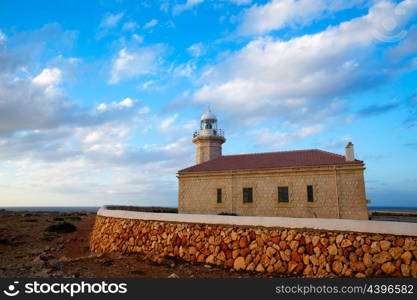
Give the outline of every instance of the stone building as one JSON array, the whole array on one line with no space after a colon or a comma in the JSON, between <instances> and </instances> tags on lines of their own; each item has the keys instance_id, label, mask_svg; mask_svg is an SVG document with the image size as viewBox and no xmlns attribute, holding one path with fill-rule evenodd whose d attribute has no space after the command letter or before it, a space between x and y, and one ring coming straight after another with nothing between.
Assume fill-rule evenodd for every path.
<instances>
[{"instance_id":1,"label":"stone building","mask_svg":"<svg viewBox=\"0 0 417 300\"><path fill-rule=\"evenodd\" d=\"M368 219L364 180L364 162L354 158L353 144L349 142L345 148L345 156L316 149L233 155L222 155L222 144L226 141L222 130L217 128L217 117L209 110L202 116L200 129L194 132L192 141L196 146L196 165L178 171L179 191L178 207L180 213L205 214L217 214L222 213L235 214L243 216L273 216L323 218Z\"/></svg>"}]
</instances>

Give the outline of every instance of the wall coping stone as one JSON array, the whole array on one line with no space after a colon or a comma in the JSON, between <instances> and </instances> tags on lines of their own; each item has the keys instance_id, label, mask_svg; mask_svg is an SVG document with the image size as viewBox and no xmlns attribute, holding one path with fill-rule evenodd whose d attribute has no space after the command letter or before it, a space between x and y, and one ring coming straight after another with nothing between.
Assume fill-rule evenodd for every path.
<instances>
[{"instance_id":1,"label":"wall coping stone","mask_svg":"<svg viewBox=\"0 0 417 300\"><path fill-rule=\"evenodd\" d=\"M139 220L169 222L188 223L197 223L219 225L254 226L273 227L296 229L305 228L315 230L340 231L396 235L417 236L417 223L382 221L356 220L348 219L306 218L276 217L246 216L228 216L200 214L184 214L144 212L121 210L113 210L103 206L98 210L97 215L107 217Z\"/></svg>"}]
</instances>

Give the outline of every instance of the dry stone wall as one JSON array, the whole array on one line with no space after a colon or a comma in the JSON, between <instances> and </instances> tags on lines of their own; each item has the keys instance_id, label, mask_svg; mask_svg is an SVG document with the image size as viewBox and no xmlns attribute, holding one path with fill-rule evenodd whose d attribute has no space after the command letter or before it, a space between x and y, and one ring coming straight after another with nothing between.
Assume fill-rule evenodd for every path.
<instances>
[{"instance_id":1,"label":"dry stone wall","mask_svg":"<svg viewBox=\"0 0 417 300\"><path fill-rule=\"evenodd\" d=\"M349 277L377 277L381 276L398 277L417 277L417 237L392 235L345 232L294 230L275 228L170 222L137 220L108 217L97 215L90 243L91 250L97 253L120 252L136 252L146 255L150 260L161 261L165 257L176 257L192 263L200 263L216 265L240 270L312 277L334 276Z\"/></svg>"}]
</instances>

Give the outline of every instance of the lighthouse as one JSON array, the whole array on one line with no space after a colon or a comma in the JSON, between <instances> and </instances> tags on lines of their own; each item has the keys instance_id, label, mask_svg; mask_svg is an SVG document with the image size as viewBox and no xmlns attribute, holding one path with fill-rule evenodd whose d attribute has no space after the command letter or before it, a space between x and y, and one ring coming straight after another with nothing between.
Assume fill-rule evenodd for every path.
<instances>
[{"instance_id":1,"label":"lighthouse","mask_svg":"<svg viewBox=\"0 0 417 300\"><path fill-rule=\"evenodd\" d=\"M192 141L196 146L196 164L200 164L209 160L214 159L222 155L222 144L226 141L224 137L223 131L217 127L217 119L215 115L211 112L210 108L200 117L200 129L194 132Z\"/></svg>"}]
</instances>

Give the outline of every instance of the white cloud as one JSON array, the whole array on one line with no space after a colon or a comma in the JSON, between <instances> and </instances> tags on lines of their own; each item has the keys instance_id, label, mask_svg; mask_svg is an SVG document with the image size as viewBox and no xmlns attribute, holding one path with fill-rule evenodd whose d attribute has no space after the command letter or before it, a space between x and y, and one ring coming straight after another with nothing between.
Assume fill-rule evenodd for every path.
<instances>
[{"instance_id":1,"label":"white cloud","mask_svg":"<svg viewBox=\"0 0 417 300\"><path fill-rule=\"evenodd\" d=\"M42 72L32 79L32 83L35 85L41 87L39 88L44 90L45 95L50 96L57 95L59 94L59 90L56 86L61 82L62 78L62 71L58 68L46 68L41 71Z\"/></svg>"},{"instance_id":2,"label":"white cloud","mask_svg":"<svg viewBox=\"0 0 417 300\"><path fill-rule=\"evenodd\" d=\"M2 42L6 41L7 37L6 36L0 28L0 42Z\"/></svg>"},{"instance_id":3,"label":"white cloud","mask_svg":"<svg viewBox=\"0 0 417 300\"><path fill-rule=\"evenodd\" d=\"M297 134L301 137L305 137L309 136L314 135L322 131L324 127L322 124L312 125L314 126L303 127Z\"/></svg>"},{"instance_id":4,"label":"white cloud","mask_svg":"<svg viewBox=\"0 0 417 300\"><path fill-rule=\"evenodd\" d=\"M57 206L70 202L74 205L85 205L86 201L92 205L101 205L114 203L115 198L118 204L133 202L139 205L175 205L176 201L175 195L176 183L175 172L191 155L191 148L184 139L162 145L147 145L140 147L133 147L125 142L131 134L131 129L127 127L109 124L89 129L85 128L71 136L72 142L71 146L79 151L76 156L62 158L52 164L38 159L30 158L14 159L7 162L7 180L2 182L0 189L2 195L8 195L1 200L4 205L27 205L32 204L45 205L58 198ZM0 147L0 154L5 150ZM137 172L138 168L142 171Z\"/></svg>"},{"instance_id":5,"label":"white cloud","mask_svg":"<svg viewBox=\"0 0 417 300\"><path fill-rule=\"evenodd\" d=\"M344 2L331 0L317 0L313 1L309 0L273 0L263 5L255 4L244 12L242 23L238 29L238 33L243 35L260 34L268 33L269 31L283 28L289 25L292 26L301 26L306 25L322 17L327 13L348 8L365 2L365 0L349 1Z\"/></svg>"},{"instance_id":6,"label":"white cloud","mask_svg":"<svg viewBox=\"0 0 417 300\"><path fill-rule=\"evenodd\" d=\"M52 39L63 48L69 47L74 36L72 32L62 32L59 26L46 26L40 30L19 34L18 38L25 42L24 47L0 47L0 173L2 177L0 188L0 202L4 205L47 205L53 202L58 205L86 205L100 205L114 203L114 198L119 203L138 203L138 205L175 205L176 201L175 192L177 184L175 172L183 166L191 163L193 146L187 137L187 143L183 138L185 132L177 130L162 138L158 131L159 120L157 116L151 116L149 107L139 105L139 101L129 97L112 102L89 107L84 102L82 107L57 87L68 79L68 65L78 65L80 61L76 57L65 58L59 55L51 59L45 67L37 56L25 55L26 51L31 54L35 51L37 55L44 57L46 48L53 53L58 52L48 39ZM127 55L139 55L147 51L158 54L162 49L157 46L144 49L132 49L126 50ZM159 139L152 140L154 144L145 147L140 136L144 127L149 128L148 134ZM9 36L8 41L15 41L16 36ZM56 89L57 93L50 93L51 88ZM32 72L40 67L44 68L37 72ZM134 59L129 63L138 61Z\"/></svg>"},{"instance_id":7,"label":"white cloud","mask_svg":"<svg viewBox=\"0 0 417 300\"><path fill-rule=\"evenodd\" d=\"M301 36L285 41L268 37L254 39L240 50L230 54L216 65L206 68L200 80L201 86L193 96L195 101L201 103L212 103L233 115L238 116L245 121L255 122L267 118L295 119L302 122L314 122L318 115L325 118L324 111L330 116L344 105L340 98L352 92L371 87L385 80L388 75L375 66L373 47L383 42L379 37L383 34L387 36L392 33L384 31L384 20L391 17L397 24L396 30L400 31L417 10L417 1L404 1L397 5L390 2L379 2L372 7L367 15L330 27L319 33ZM404 14L395 14L399 10L404 11Z\"/></svg>"},{"instance_id":8,"label":"white cloud","mask_svg":"<svg viewBox=\"0 0 417 300\"><path fill-rule=\"evenodd\" d=\"M289 134L285 132L273 131L269 129L266 128L264 129L257 130L252 133L256 138L257 145L263 147L267 146L272 148L276 148L278 149L284 147L289 144L294 142L294 141L293 137Z\"/></svg>"},{"instance_id":9,"label":"white cloud","mask_svg":"<svg viewBox=\"0 0 417 300\"><path fill-rule=\"evenodd\" d=\"M205 47L202 42L201 42L194 44L187 48L187 50L191 55L195 57L199 57L205 54L206 52L206 51Z\"/></svg>"},{"instance_id":10,"label":"white cloud","mask_svg":"<svg viewBox=\"0 0 417 300\"><path fill-rule=\"evenodd\" d=\"M122 27L122 30L127 31L133 31L137 29L138 28L137 23L133 21L128 21L130 22L125 22Z\"/></svg>"},{"instance_id":11,"label":"white cloud","mask_svg":"<svg viewBox=\"0 0 417 300\"><path fill-rule=\"evenodd\" d=\"M82 61L82 59L74 57L69 57L71 58L68 58L69 63L74 64L81 63Z\"/></svg>"},{"instance_id":12,"label":"white cloud","mask_svg":"<svg viewBox=\"0 0 417 300\"><path fill-rule=\"evenodd\" d=\"M50 86L50 85L54 86L60 82L62 77L62 73L60 69L56 68L46 68L42 70L42 72L32 79L32 82L36 84Z\"/></svg>"},{"instance_id":13,"label":"white cloud","mask_svg":"<svg viewBox=\"0 0 417 300\"><path fill-rule=\"evenodd\" d=\"M316 124L308 127L304 127L294 132L290 132L276 131L266 128L261 129L252 131L251 134L256 138L256 142L258 146L278 149L297 142L301 140L306 137L314 135L318 133L323 130L324 126L321 124Z\"/></svg>"},{"instance_id":14,"label":"white cloud","mask_svg":"<svg viewBox=\"0 0 417 300\"><path fill-rule=\"evenodd\" d=\"M128 97L118 102L112 102L108 104L104 103L100 103L97 107L96 109L101 112L117 109L130 108L134 106L134 103L135 101Z\"/></svg>"},{"instance_id":15,"label":"white cloud","mask_svg":"<svg viewBox=\"0 0 417 300\"><path fill-rule=\"evenodd\" d=\"M132 37L136 42L141 43L144 41L144 38L141 36L137 34L133 34Z\"/></svg>"},{"instance_id":16,"label":"white cloud","mask_svg":"<svg viewBox=\"0 0 417 300\"><path fill-rule=\"evenodd\" d=\"M158 20L154 19L152 19L143 26L144 29L148 29L152 28L158 24Z\"/></svg>"},{"instance_id":17,"label":"white cloud","mask_svg":"<svg viewBox=\"0 0 417 300\"><path fill-rule=\"evenodd\" d=\"M168 0L162 0L158 1L160 2L160 10L166 13L169 11L170 3L170 1Z\"/></svg>"},{"instance_id":18,"label":"white cloud","mask_svg":"<svg viewBox=\"0 0 417 300\"><path fill-rule=\"evenodd\" d=\"M116 140L117 141L125 138L129 135L129 131L127 127L121 126L115 127L114 124L108 125L106 125L95 128L90 128L87 130L83 130L85 135L82 139L82 142L88 144L93 144L97 145L107 143L105 144L110 144ZM92 148L87 148L90 149Z\"/></svg>"},{"instance_id":19,"label":"white cloud","mask_svg":"<svg viewBox=\"0 0 417 300\"><path fill-rule=\"evenodd\" d=\"M150 80L146 81L140 85L140 89L145 90L152 86L153 84L154 86L155 81L153 80Z\"/></svg>"},{"instance_id":20,"label":"white cloud","mask_svg":"<svg viewBox=\"0 0 417 300\"><path fill-rule=\"evenodd\" d=\"M417 51L417 25L415 25L411 27L411 28L407 33L407 34L396 47L391 48L388 53L391 59L394 59L399 60L409 55L414 55Z\"/></svg>"},{"instance_id":21,"label":"white cloud","mask_svg":"<svg viewBox=\"0 0 417 300\"><path fill-rule=\"evenodd\" d=\"M196 69L197 68L195 62L191 61L190 61L183 64L177 66L172 69L173 76L178 77L176 76L183 77L190 77Z\"/></svg>"},{"instance_id":22,"label":"white cloud","mask_svg":"<svg viewBox=\"0 0 417 300\"><path fill-rule=\"evenodd\" d=\"M97 106L97 110L102 111L108 110L107 109L107 104L103 103L102 103Z\"/></svg>"},{"instance_id":23,"label":"white cloud","mask_svg":"<svg viewBox=\"0 0 417 300\"><path fill-rule=\"evenodd\" d=\"M180 14L184 11L188 10L205 1L203 0L187 0L186 2L182 4L178 4L173 7L173 14L176 15Z\"/></svg>"},{"instance_id":24,"label":"white cloud","mask_svg":"<svg viewBox=\"0 0 417 300\"><path fill-rule=\"evenodd\" d=\"M238 5L246 5L252 3L252 0L228 0L232 3Z\"/></svg>"},{"instance_id":25,"label":"white cloud","mask_svg":"<svg viewBox=\"0 0 417 300\"><path fill-rule=\"evenodd\" d=\"M120 106L123 107L132 107L133 105L133 100L130 98L126 98L120 102L119 103Z\"/></svg>"},{"instance_id":26,"label":"white cloud","mask_svg":"<svg viewBox=\"0 0 417 300\"><path fill-rule=\"evenodd\" d=\"M190 120L185 122L183 121L178 120L179 116L179 115L175 113L175 114L172 115L167 117L166 118L159 121L158 130L161 134L171 135L175 133L182 133L189 134L193 131L192 130L196 129L198 124L196 120ZM191 145L189 140L186 139L186 144Z\"/></svg>"},{"instance_id":27,"label":"white cloud","mask_svg":"<svg viewBox=\"0 0 417 300\"><path fill-rule=\"evenodd\" d=\"M162 46L155 46L151 47L132 49L122 48L117 55L113 60L110 72L110 77L108 83L113 84L117 83L122 80L137 77L142 75L149 74L153 73L156 69L158 64L158 57L162 51Z\"/></svg>"},{"instance_id":28,"label":"white cloud","mask_svg":"<svg viewBox=\"0 0 417 300\"><path fill-rule=\"evenodd\" d=\"M12 125L2 114L11 112L10 105L4 106L0 95L0 155L3 162L2 172L7 172L7 181L3 181L0 188L3 195L7 195L1 203L15 203L45 205L55 197L60 199L60 206L71 201L80 205L89 198L91 205L103 205L117 195L118 202L129 201L143 201L151 206L150 200L137 194L157 189L159 193L153 193L152 200L167 204L172 201L170 205L175 205L175 199L170 199L168 195L174 195L176 187L175 171L185 164L188 158L192 158L190 145L179 138L174 142L143 146L135 146L128 139L151 121L146 114L150 111L147 107L142 107L136 111L141 116L125 114L119 119L95 124L91 121L88 126L79 126L79 122L61 123L59 127L41 128L41 124L33 124L33 129L26 128L22 131ZM29 111L29 115L24 117L23 120L38 119L44 122L49 119L40 111L48 111L58 118L66 112L46 103L27 102L24 107ZM113 111L127 111L121 108L132 108L135 101L130 98L126 98L120 101L107 104L105 113ZM1 135L5 123L17 130L12 134ZM24 98L15 98L8 98L21 102ZM44 101L49 98L41 95L40 99ZM135 175L139 166L141 175ZM175 131L170 136L179 134ZM3 169L6 163L8 169ZM32 119L30 115L37 115ZM43 84L37 88L43 88Z\"/></svg>"},{"instance_id":29,"label":"white cloud","mask_svg":"<svg viewBox=\"0 0 417 300\"><path fill-rule=\"evenodd\" d=\"M178 117L178 114L175 114L163 120L162 121L159 126L160 129L164 131L168 129L172 128L172 124L175 122Z\"/></svg>"},{"instance_id":30,"label":"white cloud","mask_svg":"<svg viewBox=\"0 0 417 300\"><path fill-rule=\"evenodd\" d=\"M187 10L189 10L197 6L205 1L206 0L183 0L183 3L174 5L172 10L173 16L178 15ZM219 1L210 1L208 2L212 3L215 7L219 5L219 2L224 2L233 4L238 5L247 5L253 2L251 1L253 0L223 0ZM167 12L169 8L168 2L166 3L161 4L160 9L163 11Z\"/></svg>"},{"instance_id":31,"label":"white cloud","mask_svg":"<svg viewBox=\"0 0 417 300\"><path fill-rule=\"evenodd\" d=\"M114 14L110 13L107 13L103 18L100 24L100 27L105 28L111 28L117 26L123 17L124 14L122 13L118 13Z\"/></svg>"},{"instance_id":32,"label":"white cloud","mask_svg":"<svg viewBox=\"0 0 417 300\"><path fill-rule=\"evenodd\" d=\"M57 87L70 72L69 67L77 64L77 58L64 58L61 54L49 60L48 67L44 67L41 71L36 71L42 63L32 61L42 55L47 48L49 52L56 53L59 47L70 48L73 41L76 36L73 31L62 31L60 26L56 24L48 24L39 29L28 32L16 33L8 39L12 44L8 47L0 47L0 137L11 135L13 140L13 134L20 132L29 132L33 130L47 130L60 127L70 123L85 122L85 111L78 108L74 102ZM23 143L19 145L7 144L10 149L14 147L24 147ZM22 45L15 40L25 41ZM7 151L13 155L13 150Z\"/></svg>"}]
</instances>

